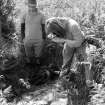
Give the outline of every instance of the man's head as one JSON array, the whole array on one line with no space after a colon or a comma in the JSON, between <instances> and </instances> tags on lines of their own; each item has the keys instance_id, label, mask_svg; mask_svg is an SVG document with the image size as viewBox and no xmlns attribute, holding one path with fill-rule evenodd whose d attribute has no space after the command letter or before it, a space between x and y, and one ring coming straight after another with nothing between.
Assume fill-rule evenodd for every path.
<instances>
[{"instance_id":1,"label":"man's head","mask_svg":"<svg viewBox=\"0 0 105 105\"><path fill-rule=\"evenodd\" d=\"M37 4L36 0L28 0L27 4L28 8L29 11L33 12L37 12Z\"/></svg>"},{"instance_id":2,"label":"man's head","mask_svg":"<svg viewBox=\"0 0 105 105\"><path fill-rule=\"evenodd\" d=\"M64 26L63 28L63 24L62 26L60 20L56 19L58 18L51 18L47 20L46 25L46 33L48 34L52 33L59 37L63 37L62 38L65 36L66 32Z\"/></svg>"}]
</instances>

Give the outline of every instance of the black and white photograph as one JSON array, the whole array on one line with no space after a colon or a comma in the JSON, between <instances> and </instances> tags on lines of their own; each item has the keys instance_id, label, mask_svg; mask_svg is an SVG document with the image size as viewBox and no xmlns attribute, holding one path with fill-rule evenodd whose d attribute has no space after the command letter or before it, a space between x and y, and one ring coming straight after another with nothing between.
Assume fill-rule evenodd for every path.
<instances>
[{"instance_id":1,"label":"black and white photograph","mask_svg":"<svg viewBox=\"0 0 105 105\"><path fill-rule=\"evenodd\" d=\"M105 105L105 0L0 0L0 105Z\"/></svg>"}]
</instances>

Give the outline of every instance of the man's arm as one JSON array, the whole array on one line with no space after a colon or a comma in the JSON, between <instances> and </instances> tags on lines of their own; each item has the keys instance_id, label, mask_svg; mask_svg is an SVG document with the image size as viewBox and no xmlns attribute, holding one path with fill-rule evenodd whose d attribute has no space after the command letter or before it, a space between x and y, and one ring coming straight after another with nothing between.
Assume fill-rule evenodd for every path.
<instances>
[{"instance_id":1,"label":"man's arm","mask_svg":"<svg viewBox=\"0 0 105 105\"><path fill-rule=\"evenodd\" d=\"M45 26L45 21L46 19L44 15L42 15L41 23L42 29L42 38L45 39L46 39L46 35Z\"/></svg>"},{"instance_id":2,"label":"man's arm","mask_svg":"<svg viewBox=\"0 0 105 105\"><path fill-rule=\"evenodd\" d=\"M84 39L83 34L78 24L74 24L73 26L72 24L71 31L71 32L73 36L73 40L70 40L68 39L64 42L67 43L68 46L72 48L75 47L80 47Z\"/></svg>"},{"instance_id":3,"label":"man's arm","mask_svg":"<svg viewBox=\"0 0 105 105\"><path fill-rule=\"evenodd\" d=\"M45 28L45 24L41 24L42 26L42 38L45 39L46 39L46 35Z\"/></svg>"},{"instance_id":4,"label":"man's arm","mask_svg":"<svg viewBox=\"0 0 105 105\"><path fill-rule=\"evenodd\" d=\"M25 38L25 13L21 19L21 36L22 40Z\"/></svg>"},{"instance_id":5,"label":"man's arm","mask_svg":"<svg viewBox=\"0 0 105 105\"><path fill-rule=\"evenodd\" d=\"M80 28L77 24L75 24L71 27L70 25L69 27L70 31L69 29L71 35L72 32L73 36L73 40L60 38L56 37L55 37L51 40L57 43L66 43L69 47L73 48L74 47L78 47L82 44L84 37L83 39L83 34Z\"/></svg>"},{"instance_id":6,"label":"man's arm","mask_svg":"<svg viewBox=\"0 0 105 105\"><path fill-rule=\"evenodd\" d=\"M21 33L22 41L25 37L25 23L21 23Z\"/></svg>"}]
</instances>

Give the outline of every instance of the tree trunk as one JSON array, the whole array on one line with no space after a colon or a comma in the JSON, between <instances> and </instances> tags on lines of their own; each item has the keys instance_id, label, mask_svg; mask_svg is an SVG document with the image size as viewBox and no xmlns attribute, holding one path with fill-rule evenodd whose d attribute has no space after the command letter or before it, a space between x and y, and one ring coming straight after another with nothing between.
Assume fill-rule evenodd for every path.
<instances>
[{"instance_id":1,"label":"tree trunk","mask_svg":"<svg viewBox=\"0 0 105 105\"><path fill-rule=\"evenodd\" d=\"M76 57L76 62L73 62L77 64L75 66L77 73L75 75L73 82L76 86L73 91L75 91L76 88L78 94L74 93L74 95L70 95L68 92L68 105L70 104L71 105L71 104L74 105L87 105L88 101L89 93L88 87L86 86L86 82L87 78L88 80L92 79L90 77L91 72L90 74L91 65L88 61L87 59L86 48L86 43L85 43L81 45L80 48L79 47L76 51L76 55L75 53ZM71 79L72 74L70 77ZM70 89L69 86L68 88ZM71 100L72 102L69 101ZM76 63L77 62L79 63Z\"/></svg>"}]
</instances>

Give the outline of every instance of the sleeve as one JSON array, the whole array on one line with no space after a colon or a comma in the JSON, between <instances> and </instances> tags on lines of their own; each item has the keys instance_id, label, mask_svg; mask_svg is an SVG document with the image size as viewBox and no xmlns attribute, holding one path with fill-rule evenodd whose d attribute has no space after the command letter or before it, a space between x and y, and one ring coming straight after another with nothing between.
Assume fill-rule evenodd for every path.
<instances>
[{"instance_id":1,"label":"sleeve","mask_svg":"<svg viewBox=\"0 0 105 105\"><path fill-rule=\"evenodd\" d=\"M84 36L82 31L81 30L79 25L78 24L74 24L72 27L71 32L72 30L73 40L76 42L77 42L78 45L81 45L84 39ZM75 43L75 44L76 44L77 43Z\"/></svg>"},{"instance_id":2,"label":"sleeve","mask_svg":"<svg viewBox=\"0 0 105 105\"><path fill-rule=\"evenodd\" d=\"M75 21L72 25L70 23L69 28L70 34L74 35L73 36L73 40L67 39L66 41L67 45L71 48L75 48L80 47L84 39L83 34L79 26Z\"/></svg>"},{"instance_id":3,"label":"sleeve","mask_svg":"<svg viewBox=\"0 0 105 105\"><path fill-rule=\"evenodd\" d=\"M25 23L25 19L26 15L25 13L24 15L22 15L21 19L21 23Z\"/></svg>"}]
</instances>

